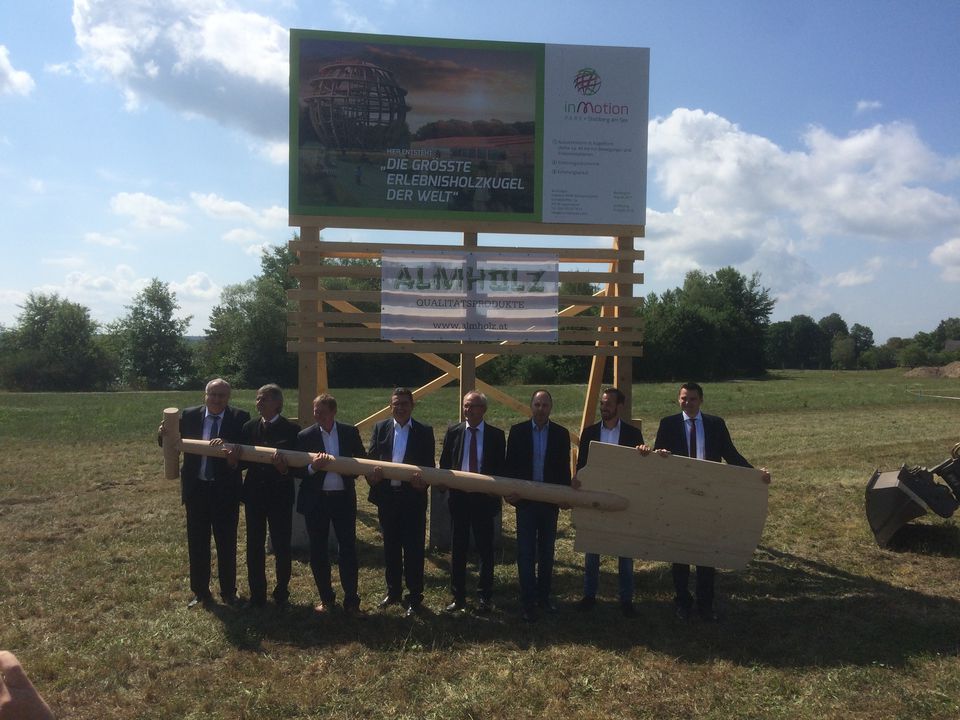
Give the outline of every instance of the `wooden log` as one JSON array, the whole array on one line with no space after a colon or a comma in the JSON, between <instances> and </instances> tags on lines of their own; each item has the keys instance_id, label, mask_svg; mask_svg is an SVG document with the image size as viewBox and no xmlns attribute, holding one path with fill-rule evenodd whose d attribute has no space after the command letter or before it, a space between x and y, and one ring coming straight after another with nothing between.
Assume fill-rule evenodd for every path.
<instances>
[{"instance_id":1,"label":"wooden log","mask_svg":"<svg viewBox=\"0 0 960 720\"><path fill-rule=\"evenodd\" d=\"M418 471L427 485L440 485L470 492L479 492L502 496L516 495L524 499L572 506L580 506L608 512L626 509L627 500L612 493L577 490L564 486L454 470L448 470L375 460L337 456L326 468L345 475L370 475L376 467L381 467L384 478L409 482ZM241 460L247 462L271 463L275 452L282 453L290 467L305 467L311 460L311 454L304 452L246 445L230 445L239 450ZM183 439L181 445L182 452L218 457L226 456L225 446L211 446L207 441Z\"/></svg>"}]
</instances>

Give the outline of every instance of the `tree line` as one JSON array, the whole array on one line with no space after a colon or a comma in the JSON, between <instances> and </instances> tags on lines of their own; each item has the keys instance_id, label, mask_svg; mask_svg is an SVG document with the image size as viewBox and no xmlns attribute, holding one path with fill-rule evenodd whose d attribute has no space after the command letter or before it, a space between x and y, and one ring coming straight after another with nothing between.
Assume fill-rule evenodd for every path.
<instances>
[{"instance_id":1,"label":"tree line","mask_svg":"<svg viewBox=\"0 0 960 720\"><path fill-rule=\"evenodd\" d=\"M226 286L211 313L203 338L186 336L191 317L177 317L180 307L169 285L155 278L134 297L124 316L103 326L92 319L88 308L54 294L30 293L14 326L0 329L0 389L25 391L146 390L200 388L210 377L223 376L239 387L258 387L270 381L289 388L297 386L297 357L286 350L287 311L295 309L286 292L297 284L287 271L297 258L285 246L263 253L259 274L246 282ZM874 369L944 364L960 358L960 350L946 350L948 341L960 340L960 318L945 318L934 330L876 345L870 328L858 323L849 324L836 312L817 320L800 314L787 321L769 322L776 302L757 274L747 277L730 266L711 274L689 271L681 287L648 295L638 313L645 321L644 357L634 359L634 378L651 381L697 378L709 380L762 376L767 369ZM425 383L435 376L434 369L412 355L355 354L337 353L327 355L330 385L348 387ZM556 355L503 356L478 368L478 377L492 384L584 383L589 371L590 357L563 356L561 344ZM328 289L379 289L379 280L328 279ZM564 284L560 294L592 294L594 286ZM330 260L340 264L370 264L368 260ZM361 310L377 310L375 303Z\"/></svg>"}]
</instances>

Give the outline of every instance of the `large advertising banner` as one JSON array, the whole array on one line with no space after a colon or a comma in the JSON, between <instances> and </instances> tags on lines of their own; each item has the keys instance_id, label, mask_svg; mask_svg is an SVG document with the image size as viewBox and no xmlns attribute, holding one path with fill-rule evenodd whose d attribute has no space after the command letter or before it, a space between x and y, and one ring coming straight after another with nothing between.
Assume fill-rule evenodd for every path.
<instances>
[{"instance_id":1,"label":"large advertising banner","mask_svg":"<svg viewBox=\"0 0 960 720\"><path fill-rule=\"evenodd\" d=\"M557 305L559 281L557 256L549 254L515 254L461 251L411 252L383 253L381 269L381 340L449 340L474 341L556 342L558 335Z\"/></svg>"},{"instance_id":2,"label":"large advertising banner","mask_svg":"<svg viewBox=\"0 0 960 720\"><path fill-rule=\"evenodd\" d=\"M397 218L424 219L634 225L645 223L647 108L649 50L643 49L472 41L291 30L291 123L290 214L297 216Z\"/></svg>"}]
</instances>

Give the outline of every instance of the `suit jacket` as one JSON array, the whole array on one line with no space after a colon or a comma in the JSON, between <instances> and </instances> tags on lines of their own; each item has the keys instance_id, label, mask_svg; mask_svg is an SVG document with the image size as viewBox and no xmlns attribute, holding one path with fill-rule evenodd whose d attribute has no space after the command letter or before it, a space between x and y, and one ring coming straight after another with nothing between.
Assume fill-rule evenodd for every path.
<instances>
[{"instance_id":1,"label":"suit jacket","mask_svg":"<svg viewBox=\"0 0 960 720\"><path fill-rule=\"evenodd\" d=\"M279 494L292 506L294 498L293 472L284 475L277 471L272 464L249 462L240 465L246 469L242 497L245 503L258 502L272 502ZM243 443L288 450L296 449L297 436L301 427L281 415L266 428L259 417L249 420L243 427L242 435Z\"/></svg>"},{"instance_id":2,"label":"suit jacket","mask_svg":"<svg viewBox=\"0 0 960 720\"><path fill-rule=\"evenodd\" d=\"M505 462L505 474L510 477L528 480L533 480L533 432L531 419L511 426L508 438ZM571 482L570 455L570 433L563 427L548 420L548 435L544 463L544 482L569 486ZM518 506L532 502L523 500ZM547 503L540 503L546 505L557 506Z\"/></svg>"},{"instance_id":3,"label":"suit jacket","mask_svg":"<svg viewBox=\"0 0 960 720\"><path fill-rule=\"evenodd\" d=\"M427 467L435 467L435 439L432 427L422 424L411 418L409 422L411 426L403 460L404 463ZM394 423L393 417L377 423L374 427L368 454L369 459L392 462ZM368 497L370 502L379 505L390 500L391 485L389 480L384 480L371 488ZM406 483L402 483L402 492L415 492L422 497L424 509L427 503L427 493L415 490Z\"/></svg>"},{"instance_id":4,"label":"suit jacket","mask_svg":"<svg viewBox=\"0 0 960 720\"><path fill-rule=\"evenodd\" d=\"M578 453L577 470L585 466L588 459L590 441L599 441L601 436L601 423L597 423L586 428L581 436ZM634 447L643 444L644 440L640 429L621 420L618 445L623 446Z\"/></svg>"},{"instance_id":5,"label":"suit jacket","mask_svg":"<svg viewBox=\"0 0 960 720\"><path fill-rule=\"evenodd\" d=\"M298 475L303 478L297 500L297 511L304 515L322 503L324 482L327 472L322 470L311 475L306 467L298 469ZM339 422L335 422L339 447L339 456L365 459L366 455L359 432L355 426ZM297 450L313 453L326 452L324 444L322 430L319 424L315 424L297 434ZM344 489L355 496L355 483L356 475L343 475Z\"/></svg>"},{"instance_id":6,"label":"suit jacket","mask_svg":"<svg viewBox=\"0 0 960 720\"><path fill-rule=\"evenodd\" d=\"M231 469L225 459L209 457L207 463L213 463L215 488L216 500L226 504L239 504L241 485L241 473L239 468ZM191 500L199 484L204 481L199 478L202 456L196 454L184 453L180 474L181 480L181 499L184 504ZM243 425L251 418L248 412L229 407L225 408L218 432L218 437L229 443L240 442ZM205 410L205 406L201 405L184 409L180 420L180 433L184 439L202 439Z\"/></svg>"},{"instance_id":7,"label":"suit jacket","mask_svg":"<svg viewBox=\"0 0 960 720\"><path fill-rule=\"evenodd\" d=\"M716 462L724 460L729 464L744 467L753 467L735 448L724 420L717 416L708 415L701 412L704 434L704 459ZM687 439L688 432L682 413L661 418L654 445L654 449L666 449L677 455L686 456L688 452Z\"/></svg>"},{"instance_id":8,"label":"suit jacket","mask_svg":"<svg viewBox=\"0 0 960 720\"><path fill-rule=\"evenodd\" d=\"M488 475L502 475L504 466L506 442L505 434L502 430L484 422L483 443L480 456L481 472ZM440 458L439 468L460 470L465 452L470 452L466 446L469 441L466 422L462 422L448 429L443 441ZM494 516L501 507L501 497L475 492L466 492L451 488L449 498L450 511L466 510L469 504Z\"/></svg>"}]
</instances>

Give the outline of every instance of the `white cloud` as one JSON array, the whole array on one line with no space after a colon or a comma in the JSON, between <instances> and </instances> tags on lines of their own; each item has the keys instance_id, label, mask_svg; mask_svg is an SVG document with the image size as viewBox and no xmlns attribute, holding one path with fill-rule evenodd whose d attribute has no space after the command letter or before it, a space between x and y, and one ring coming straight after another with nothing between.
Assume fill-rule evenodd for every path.
<instances>
[{"instance_id":1,"label":"white cloud","mask_svg":"<svg viewBox=\"0 0 960 720\"><path fill-rule=\"evenodd\" d=\"M248 206L238 201L230 201L213 193L191 193L191 198L196 206L212 217L220 219L243 220L252 222L256 220L256 213Z\"/></svg>"},{"instance_id":2,"label":"white cloud","mask_svg":"<svg viewBox=\"0 0 960 720\"><path fill-rule=\"evenodd\" d=\"M222 239L228 243L237 244L248 245L252 243L261 243L265 242L265 238L258 232L252 229L246 228L235 228L223 234Z\"/></svg>"},{"instance_id":3,"label":"white cloud","mask_svg":"<svg viewBox=\"0 0 960 720\"><path fill-rule=\"evenodd\" d=\"M182 206L171 204L145 193L128 193L124 192L116 195L110 200L111 210L116 214L131 217L135 227L143 229L181 230L186 228L186 224L179 217L185 211Z\"/></svg>"},{"instance_id":4,"label":"white cloud","mask_svg":"<svg viewBox=\"0 0 960 720\"><path fill-rule=\"evenodd\" d=\"M960 282L960 238L953 238L933 249L930 255L930 259L933 264L940 266L942 279L948 282Z\"/></svg>"},{"instance_id":5,"label":"white cloud","mask_svg":"<svg viewBox=\"0 0 960 720\"><path fill-rule=\"evenodd\" d=\"M253 149L259 155L271 163L277 165L286 165L289 161L289 142L285 140L283 141L267 142L256 145Z\"/></svg>"},{"instance_id":6,"label":"white cloud","mask_svg":"<svg viewBox=\"0 0 960 720\"><path fill-rule=\"evenodd\" d=\"M177 295L178 299L186 302L194 300L213 301L218 300L222 288L218 285L204 272L200 271L190 275L182 282L171 282L170 287Z\"/></svg>"},{"instance_id":7,"label":"white cloud","mask_svg":"<svg viewBox=\"0 0 960 720\"><path fill-rule=\"evenodd\" d=\"M93 245L125 250L131 250L136 249L134 245L114 236L110 236L95 232L89 232L84 234L83 238L84 242Z\"/></svg>"},{"instance_id":8,"label":"white cloud","mask_svg":"<svg viewBox=\"0 0 960 720\"><path fill-rule=\"evenodd\" d=\"M883 105L880 101L872 100L859 100L856 105L856 113L860 114L880 109Z\"/></svg>"},{"instance_id":9,"label":"white cloud","mask_svg":"<svg viewBox=\"0 0 960 720\"><path fill-rule=\"evenodd\" d=\"M875 257L870 259L861 266L853 268L849 270L841 272L833 276L824 278L820 283L824 286L834 286L842 288L847 287L853 287L872 283L876 278L877 272L883 267L884 263L880 257Z\"/></svg>"},{"instance_id":10,"label":"white cloud","mask_svg":"<svg viewBox=\"0 0 960 720\"><path fill-rule=\"evenodd\" d=\"M75 37L82 54L74 67L86 77L107 77L123 90L125 108L136 111L145 98L152 98L189 115L206 117L227 127L239 128L261 138L278 141L287 136L288 56L288 29L271 17L238 9L228 0L75 0L73 18Z\"/></svg>"},{"instance_id":11,"label":"white cloud","mask_svg":"<svg viewBox=\"0 0 960 720\"><path fill-rule=\"evenodd\" d=\"M61 256L63 257L49 258L41 258L41 264L51 266L69 268L81 267L84 263L83 259L75 256Z\"/></svg>"},{"instance_id":12,"label":"white cloud","mask_svg":"<svg viewBox=\"0 0 960 720\"><path fill-rule=\"evenodd\" d=\"M728 264L747 274L757 271L777 302L777 315L834 311L833 291L875 283L884 261L874 255L876 246L914 244L924 254L937 243L946 243L931 254L931 261L943 267L944 278L960 278L959 249L946 241L956 237L960 222L958 197L939 191L960 175L959 159L939 156L920 140L911 124L897 123L868 127L841 137L814 126L805 132L801 149L790 152L767 139L747 132L725 118L699 110L678 109L666 117L655 118L649 125L649 163L651 203L645 228L648 251L644 269L650 284L664 288L680 285L686 272L697 268L709 273Z\"/></svg>"},{"instance_id":13,"label":"white cloud","mask_svg":"<svg viewBox=\"0 0 960 720\"><path fill-rule=\"evenodd\" d=\"M7 94L27 95L32 92L35 86L35 82L28 72L15 69L11 63L9 57L9 52L6 46L0 44L0 95Z\"/></svg>"},{"instance_id":14,"label":"white cloud","mask_svg":"<svg viewBox=\"0 0 960 720\"><path fill-rule=\"evenodd\" d=\"M257 210L239 201L228 200L214 193L191 193L191 198L196 206L209 216L217 219L248 223L262 230L275 231L288 227L288 216L286 207L272 206L261 210ZM247 230L237 229L227 233L232 237L223 236L228 240L239 241ZM261 239L260 234L250 230L257 239Z\"/></svg>"},{"instance_id":15,"label":"white cloud","mask_svg":"<svg viewBox=\"0 0 960 720\"><path fill-rule=\"evenodd\" d=\"M334 0L331 4L334 15L340 22L346 30L353 32L377 32L377 27L369 18L357 11L353 3L349 3L344 0Z\"/></svg>"}]
</instances>

